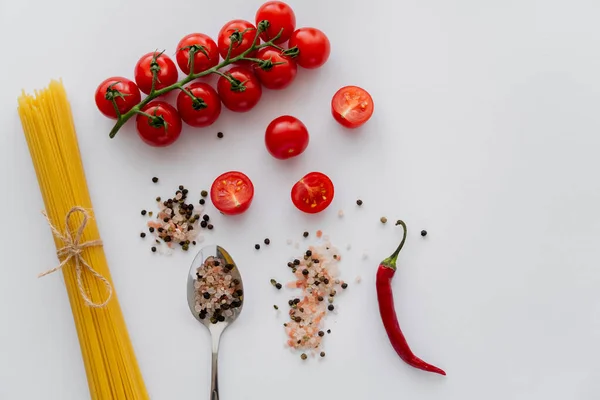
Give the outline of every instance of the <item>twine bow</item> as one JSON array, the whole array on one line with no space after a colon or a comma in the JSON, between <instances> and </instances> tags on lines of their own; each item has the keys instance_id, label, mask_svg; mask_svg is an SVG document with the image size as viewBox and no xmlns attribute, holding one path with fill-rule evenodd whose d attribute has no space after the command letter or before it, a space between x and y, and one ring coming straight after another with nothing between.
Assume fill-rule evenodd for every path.
<instances>
[{"instance_id":1,"label":"twine bow","mask_svg":"<svg viewBox=\"0 0 600 400\"><path fill-rule=\"evenodd\" d=\"M111 299L113 292L112 287L108 280L90 266L82 256L83 250L91 247L102 246L102 240L95 240L81 243L82 235L85 228L90 217L89 213L83 208L79 207L73 207L67 214L65 218L65 229L63 234L54 226L46 213L43 213L54 235L64 243L63 247L57 250L57 255L61 263L56 267L45 272L39 274L38 277L42 277L55 272L61 269L73 258L75 264L77 284L81 295L87 305L94 308L100 308L105 306ZM104 283L108 291L108 295L105 301L101 303L94 302L88 295L83 285L82 272L84 266L96 278ZM82 213L84 218L74 234L69 228L69 223L71 216L76 213Z\"/></svg>"}]
</instances>

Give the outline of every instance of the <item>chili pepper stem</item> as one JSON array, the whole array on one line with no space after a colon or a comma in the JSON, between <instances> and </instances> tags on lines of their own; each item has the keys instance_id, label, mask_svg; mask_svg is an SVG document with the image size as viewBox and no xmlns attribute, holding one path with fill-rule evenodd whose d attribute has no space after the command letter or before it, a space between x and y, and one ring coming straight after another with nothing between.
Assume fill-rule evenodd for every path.
<instances>
[{"instance_id":1,"label":"chili pepper stem","mask_svg":"<svg viewBox=\"0 0 600 400\"><path fill-rule=\"evenodd\" d=\"M406 225L403 220L398 220L396 224L402 226L403 230L403 237L401 242L397 248L392 255L381 262L382 266L389 268L395 271L397 267L396 266L397 261L399 254L403 247L405 243L407 236L407 229Z\"/></svg>"}]
</instances>

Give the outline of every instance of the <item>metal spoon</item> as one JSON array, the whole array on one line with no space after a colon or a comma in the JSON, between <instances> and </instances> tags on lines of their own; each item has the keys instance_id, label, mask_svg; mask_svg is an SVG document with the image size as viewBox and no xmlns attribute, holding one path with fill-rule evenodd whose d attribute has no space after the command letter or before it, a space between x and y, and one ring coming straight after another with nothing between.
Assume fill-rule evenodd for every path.
<instances>
[{"instance_id":1,"label":"metal spoon","mask_svg":"<svg viewBox=\"0 0 600 400\"><path fill-rule=\"evenodd\" d=\"M240 281L237 287L243 291L243 284L239 270L228 252L219 246L206 246L201 249L193 261L188 275L187 292L188 303L190 310L196 319L208 328L211 335L212 343L212 366L211 395L210 400L219 400L218 379L218 354L220 338L223 332L239 315L243 306L243 294L239 298L241 305L235 308L231 308L233 313L223 321L219 321L215 323L211 322L211 317L200 318L200 313L196 311L196 292L195 283L198 279L197 275L197 271L208 258L212 257L221 260L221 265L230 264L235 268L225 273Z\"/></svg>"}]
</instances>

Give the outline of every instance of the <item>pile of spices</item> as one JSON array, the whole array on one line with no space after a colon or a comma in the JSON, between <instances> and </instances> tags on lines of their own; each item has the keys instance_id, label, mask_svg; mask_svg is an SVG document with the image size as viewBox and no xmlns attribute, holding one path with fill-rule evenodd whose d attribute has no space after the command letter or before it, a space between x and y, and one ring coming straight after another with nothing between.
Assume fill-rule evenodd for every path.
<instances>
[{"instance_id":1,"label":"pile of spices","mask_svg":"<svg viewBox=\"0 0 600 400\"><path fill-rule=\"evenodd\" d=\"M198 314L200 319L207 319L214 324L225 321L234 315L234 312L242 306L244 293L242 289L240 280L233 277L231 273L235 267L233 264L227 264L224 260L210 256L206 259L203 264L198 267L196 271L196 279L194 280L195 296L195 304L194 309Z\"/></svg>"},{"instance_id":2,"label":"pile of spices","mask_svg":"<svg viewBox=\"0 0 600 400\"><path fill-rule=\"evenodd\" d=\"M164 200L160 197L155 198L159 209L156 215L156 219L151 220L147 224L149 232L154 234L157 244L164 242L170 249L178 245L183 251L188 251L190 246L202 241L199 227L212 229L213 225L208 223L209 216L203 213L204 208L201 206L195 206L187 201L189 191L181 184L172 198ZM141 212L145 216L145 209ZM147 213L151 216L155 213Z\"/></svg>"},{"instance_id":3,"label":"pile of spices","mask_svg":"<svg viewBox=\"0 0 600 400\"><path fill-rule=\"evenodd\" d=\"M327 314L335 310L335 301L341 291L348 287L348 284L338 279L338 264L341 258L338 251L328 243L316 247L312 246L300 257L288 263L288 267L295 276L296 280L287 284L289 288L302 289L302 295L289 300L288 304L290 308L289 313L290 320L284 324L288 339L287 343L291 348L303 351L301 357L304 361L307 357L306 353L320 354L324 334L323 323Z\"/></svg>"}]
</instances>

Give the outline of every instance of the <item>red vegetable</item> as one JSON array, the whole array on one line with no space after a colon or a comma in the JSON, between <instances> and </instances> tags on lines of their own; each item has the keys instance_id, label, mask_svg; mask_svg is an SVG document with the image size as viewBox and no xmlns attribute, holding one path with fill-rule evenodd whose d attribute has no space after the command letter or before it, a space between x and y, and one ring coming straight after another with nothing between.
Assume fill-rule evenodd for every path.
<instances>
[{"instance_id":1,"label":"red vegetable","mask_svg":"<svg viewBox=\"0 0 600 400\"><path fill-rule=\"evenodd\" d=\"M265 133L265 143L268 151L274 157L282 160L297 156L304 152L309 143L309 134L305 125L298 119L292 116L284 115L273 120L268 126Z\"/></svg>"},{"instance_id":2,"label":"red vegetable","mask_svg":"<svg viewBox=\"0 0 600 400\"><path fill-rule=\"evenodd\" d=\"M296 20L294 12L290 6L280 1L269 1L261 6L257 12L256 17L256 22L257 26L263 20L269 20L269 27L261 35L261 39L266 42L273 38L283 29L281 36L273 43L278 44L282 44L289 40L295 28Z\"/></svg>"},{"instance_id":3,"label":"red vegetable","mask_svg":"<svg viewBox=\"0 0 600 400\"><path fill-rule=\"evenodd\" d=\"M198 73L213 67L219 63L219 52L218 47L214 40L205 34L199 33L193 33L183 37L177 46L176 60L181 70L186 74L190 74L190 51L193 51L194 55L194 73Z\"/></svg>"},{"instance_id":4,"label":"red vegetable","mask_svg":"<svg viewBox=\"0 0 600 400\"><path fill-rule=\"evenodd\" d=\"M249 177L242 173L237 171L231 171L223 174L216 178L211 187L210 195L212 202L217 209L226 215L234 215L243 213L250 207L254 193L254 187Z\"/></svg>"},{"instance_id":5,"label":"red vegetable","mask_svg":"<svg viewBox=\"0 0 600 400\"><path fill-rule=\"evenodd\" d=\"M180 114L183 121L190 126L199 127L205 127L215 123L221 112L221 101L216 91L208 84L203 82L190 84L185 88L186 92L180 91L177 98L177 109ZM194 100L188 93L194 94Z\"/></svg>"},{"instance_id":6,"label":"red vegetable","mask_svg":"<svg viewBox=\"0 0 600 400\"><path fill-rule=\"evenodd\" d=\"M113 119L117 119L117 114L111 99L112 97L115 101L120 114L124 114L130 110L141 101L141 97L140 92L136 84L132 81L123 77L112 77L103 81L98 87L95 94L95 101L98 108L103 115Z\"/></svg>"},{"instance_id":7,"label":"red vegetable","mask_svg":"<svg viewBox=\"0 0 600 400\"><path fill-rule=\"evenodd\" d=\"M157 79L155 83L155 90L159 90L163 88L171 85L177 82L178 78L178 72L175 63L165 54L158 52L151 53L148 53L139 60L135 67L135 80L140 90L146 94L150 94L152 86L153 75L152 71L154 67L158 70L157 75Z\"/></svg>"},{"instance_id":8,"label":"red vegetable","mask_svg":"<svg viewBox=\"0 0 600 400\"><path fill-rule=\"evenodd\" d=\"M325 174L318 172L311 172L298 181L293 187L291 193L293 204L301 211L312 214L318 213L326 209L332 202L334 195L334 186L330 178Z\"/></svg>"},{"instance_id":9,"label":"red vegetable","mask_svg":"<svg viewBox=\"0 0 600 400\"><path fill-rule=\"evenodd\" d=\"M262 95L262 88L258 79L254 73L246 67L241 66L232 68L224 74L228 77L221 76L217 83L217 87L218 93L225 107L235 112L246 112L252 109L259 101Z\"/></svg>"},{"instance_id":10,"label":"red vegetable","mask_svg":"<svg viewBox=\"0 0 600 400\"><path fill-rule=\"evenodd\" d=\"M299 53L295 59L298 65L304 68L311 69L317 68L323 65L328 60L330 53L330 42L326 35L321 31L315 28L301 28L294 31L289 41L289 46L290 50L297 46Z\"/></svg>"},{"instance_id":11,"label":"red vegetable","mask_svg":"<svg viewBox=\"0 0 600 400\"><path fill-rule=\"evenodd\" d=\"M367 91L357 86L347 86L338 90L333 97L331 104L332 114L338 123L348 128L356 128L367 122L372 116L374 109L373 99Z\"/></svg>"},{"instance_id":12,"label":"red vegetable","mask_svg":"<svg viewBox=\"0 0 600 400\"><path fill-rule=\"evenodd\" d=\"M262 85L267 88L277 90L286 88L292 83L296 76L297 72L297 66L295 61L284 55L283 55L281 51L270 47L267 47L260 49L256 56L257 59L269 62L269 65L266 65L264 69L258 64L254 64L254 70Z\"/></svg>"},{"instance_id":13,"label":"red vegetable","mask_svg":"<svg viewBox=\"0 0 600 400\"><path fill-rule=\"evenodd\" d=\"M233 34L234 43L231 49L230 58L233 58L241 54L252 47L253 40L256 34L256 27L248 21L242 20L232 20L223 26L218 37L218 47L221 58L226 59ZM249 57L253 57L253 53L246 56Z\"/></svg>"},{"instance_id":14,"label":"red vegetable","mask_svg":"<svg viewBox=\"0 0 600 400\"><path fill-rule=\"evenodd\" d=\"M139 136L146 143L152 146L161 147L167 146L175 142L180 136L182 129L182 121L176 109L168 103L161 101L152 101L140 110L142 113L137 114L136 120L136 124Z\"/></svg>"},{"instance_id":15,"label":"red vegetable","mask_svg":"<svg viewBox=\"0 0 600 400\"><path fill-rule=\"evenodd\" d=\"M405 242L407 234L407 229L403 220L396 223L402 225L404 232L403 238L400 244L396 250L392 255L381 262L377 271L376 284L380 314L391 344L397 353L406 363L415 368L444 375L447 374L439 368L429 364L419 358L413 353L408 344L399 325L396 314L394 304L393 294L391 286L392 279L396 271L396 264L398 256Z\"/></svg>"}]
</instances>

